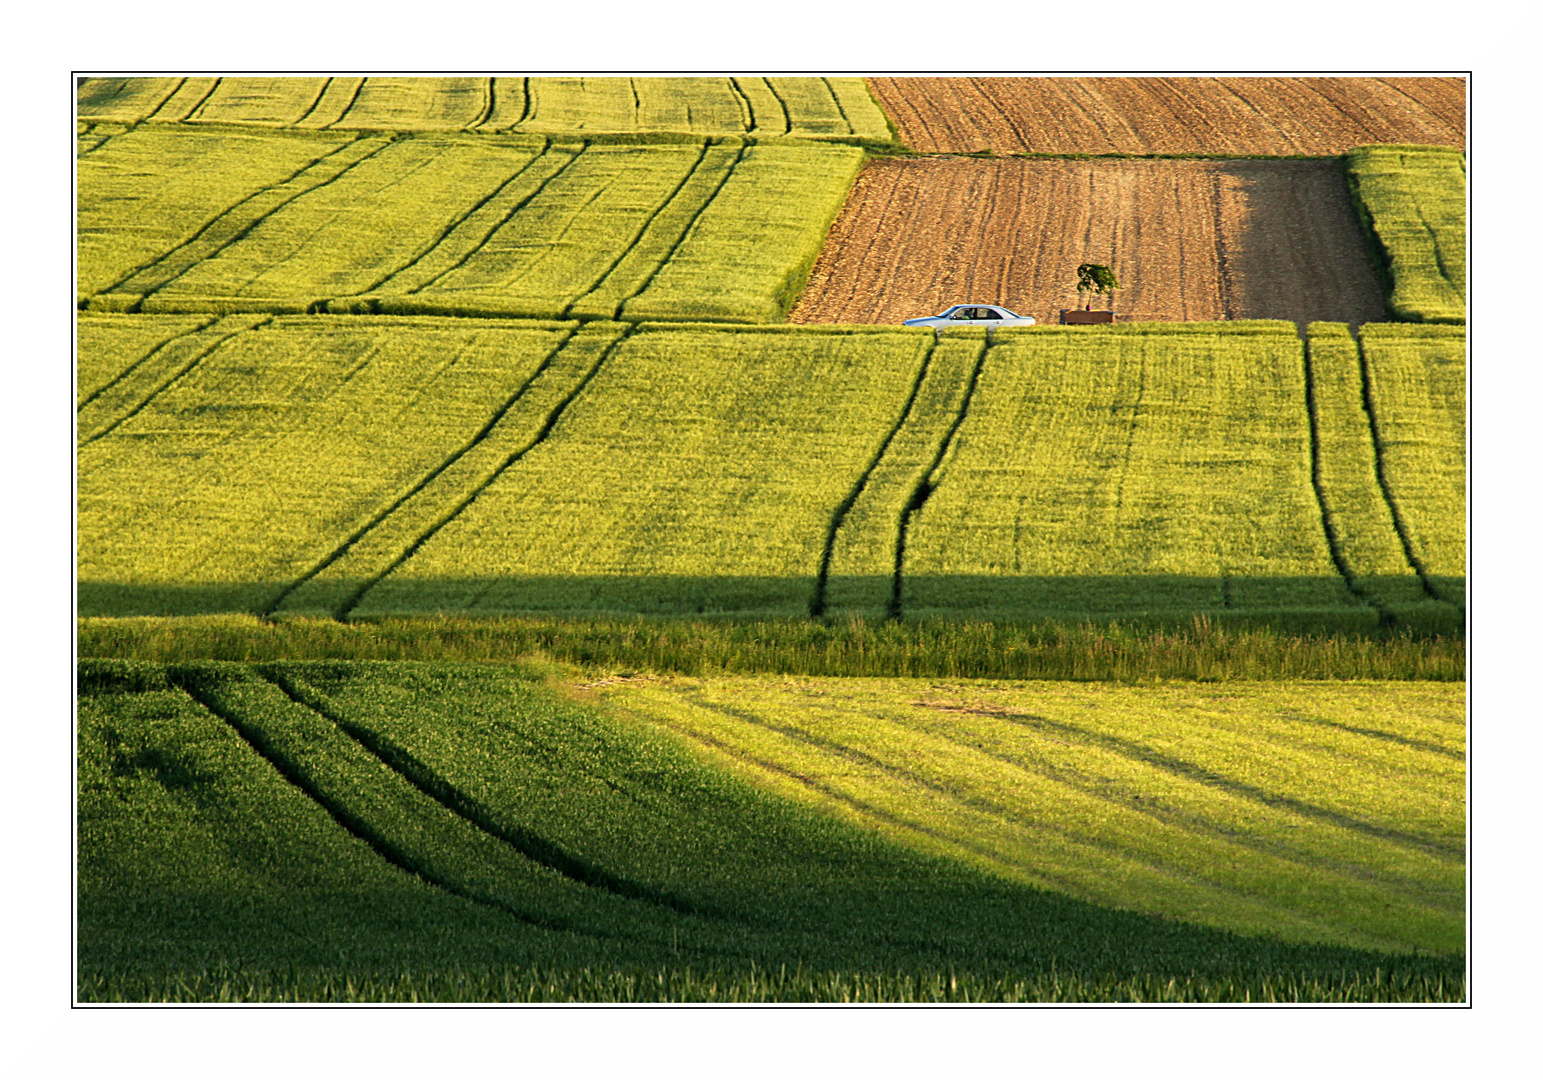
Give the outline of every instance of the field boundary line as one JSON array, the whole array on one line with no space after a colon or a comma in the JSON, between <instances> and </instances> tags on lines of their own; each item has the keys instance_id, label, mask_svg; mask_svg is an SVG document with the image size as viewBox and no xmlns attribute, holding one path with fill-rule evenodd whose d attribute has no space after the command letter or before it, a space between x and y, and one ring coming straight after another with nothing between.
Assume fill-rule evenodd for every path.
<instances>
[{"instance_id":1,"label":"field boundary line","mask_svg":"<svg viewBox=\"0 0 1543 1080\"><path fill-rule=\"evenodd\" d=\"M205 359L230 340L246 332L258 329L272 322L275 316L268 316L249 326L239 328L219 338L197 354L180 369L153 390L135 406L108 425L77 444L77 451L101 439L138 414L161 394L183 378Z\"/></svg>"},{"instance_id":2,"label":"field boundary line","mask_svg":"<svg viewBox=\"0 0 1543 1080\"><path fill-rule=\"evenodd\" d=\"M452 233L484 206L495 198L527 172L545 155L551 144L551 139L546 139L541 150L496 188L452 220L444 229L404 263L388 272L371 284L351 295L368 295L411 268L426 258L446 242Z\"/></svg>"},{"instance_id":3,"label":"field boundary line","mask_svg":"<svg viewBox=\"0 0 1543 1080\"><path fill-rule=\"evenodd\" d=\"M1387 475L1384 442L1376 408L1374 383L1363 337L1357 333L1356 342L1361 377L1362 405L1368 421L1374 453L1373 457L1375 473L1382 497L1389 510L1407 562L1419 578L1423 590L1430 599L1453 605L1461 612L1464 606L1456 603L1436 589L1423 562L1415 552L1406 520L1393 493Z\"/></svg>"},{"instance_id":4,"label":"field boundary line","mask_svg":"<svg viewBox=\"0 0 1543 1080\"><path fill-rule=\"evenodd\" d=\"M142 365L180 340L200 333L219 321L220 315L211 315L201 325L174 335L164 340L123 369L110 380L81 400L77 407L77 415L87 406L131 374Z\"/></svg>"},{"instance_id":5,"label":"field boundary line","mask_svg":"<svg viewBox=\"0 0 1543 1080\"><path fill-rule=\"evenodd\" d=\"M184 249L196 243L211 229L245 205L302 177L305 173L327 161L334 156L357 144L363 135L343 143L331 150L309 161L282 179L252 192L209 219L189 237L148 261L138 265L111 284L94 292L93 297L109 294L125 285L136 277L167 261Z\"/></svg>"},{"instance_id":6,"label":"field boundary line","mask_svg":"<svg viewBox=\"0 0 1543 1080\"><path fill-rule=\"evenodd\" d=\"M736 156L712 190L686 224L670 249L649 273L641 285L617 304L616 309L619 317L625 318L625 307L629 302L642 296L652 284L658 275L673 259L701 217L711 206L744 159L752 143L744 142L739 147Z\"/></svg>"},{"instance_id":7,"label":"field boundary line","mask_svg":"<svg viewBox=\"0 0 1543 1080\"><path fill-rule=\"evenodd\" d=\"M706 159L712 144L710 140L704 140L697 159L665 197L654 208L628 244L590 284L563 308L561 318L570 318L573 308L598 291L626 258L642 241L657 219L674 201L689 182L698 172Z\"/></svg>"},{"instance_id":8,"label":"field boundary line","mask_svg":"<svg viewBox=\"0 0 1543 1080\"><path fill-rule=\"evenodd\" d=\"M1322 452L1319 414L1316 396L1316 375L1312 357L1311 338L1302 341L1305 400L1308 423L1310 462L1310 480L1319 509L1319 515L1331 559L1350 592L1364 603L1376 609L1382 626L1393 626L1397 621L1393 610L1379 602L1365 590L1349 563L1328 500L1322 477Z\"/></svg>"},{"instance_id":9,"label":"field boundary line","mask_svg":"<svg viewBox=\"0 0 1543 1080\"><path fill-rule=\"evenodd\" d=\"M912 491L901 511L896 542L891 594L887 607L886 619L899 621L903 616L903 568L907 536L912 518L918 513L937 486L934 478L968 413L991 344L990 339L983 341L958 411L940 443L931 463Z\"/></svg>"},{"instance_id":10,"label":"field boundary line","mask_svg":"<svg viewBox=\"0 0 1543 1080\"><path fill-rule=\"evenodd\" d=\"M518 826L505 825L484 805L461 791L412 754L380 734L345 718L308 692L276 665L263 665L256 672L296 703L326 720L406 782L456 816L526 858L579 885L601 890L626 899L650 903L687 915L706 915L743 922L725 914L705 909L687 899L614 874L564 849L560 844Z\"/></svg>"},{"instance_id":11,"label":"field boundary line","mask_svg":"<svg viewBox=\"0 0 1543 1080\"><path fill-rule=\"evenodd\" d=\"M439 476L487 438L502 419L548 369L556 357L575 335L578 327L568 328L564 337L552 347L534 371L490 417L473 437L427 473L410 489L349 535L343 542L308 571L285 587L262 611L261 618L270 618L288 597L346 554L357 543L399 509L429 486Z\"/></svg>"},{"instance_id":12,"label":"field boundary line","mask_svg":"<svg viewBox=\"0 0 1543 1080\"><path fill-rule=\"evenodd\" d=\"M856 503L892 442L912 413L938 344L937 334L923 354L916 376L900 413L853 487L832 513L817 572L814 592L809 605L810 618L819 618L825 614L829 574L838 533L848 514Z\"/></svg>"},{"instance_id":13,"label":"field boundary line","mask_svg":"<svg viewBox=\"0 0 1543 1080\"><path fill-rule=\"evenodd\" d=\"M629 325L603 349L595 362L571 390L554 407L537 433L526 445L511 454L446 514L426 529L394 560L383 570L359 586L342 605L335 616L338 621L345 621L370 590L404 564L435 535L463 512L505 472L543 442L555 427L565 410L583 391L616 349L632 335L633 327Z\"/></svg>"},{"instance_id":14,"label":"field boundary line","mask_svg":"<svg viewBox=\"0 0 1543 1080\"><path fill-rule=\"evenodd\" d=\"M546 187L580 159L589 146L585 142L569 159L541 181L532 191L523 197L498 221L485 233L483 237L454 264L422 284L410 289L407 295L416 295L446 276L460 269L472 258L521 210L544 191ZM553 142L549 137L545 149L531 161L532 165L546 157L553 147Z\"/></svg>"},{"instance_id":15,"label":"field boundary line","mask_svg":"<svg viewBox=\"0 0 1543 1080\"><path fill-rule=\"evenodd\" d=\"M168 668L166 680L232 729L242 741L289 783L326 812L334 822L395 868L453 896L501 911L529 925L543 929L575 933L590 937L611 938L606 934L561 920L552 920L514 907L503 901L467 889L424 866L390 842L374 827L351 812L345 805L318 789L304 772L273 747L260 729L244 720L233 710L218 702L186 674L174 668Z\"/></svg>"}]
</instances>

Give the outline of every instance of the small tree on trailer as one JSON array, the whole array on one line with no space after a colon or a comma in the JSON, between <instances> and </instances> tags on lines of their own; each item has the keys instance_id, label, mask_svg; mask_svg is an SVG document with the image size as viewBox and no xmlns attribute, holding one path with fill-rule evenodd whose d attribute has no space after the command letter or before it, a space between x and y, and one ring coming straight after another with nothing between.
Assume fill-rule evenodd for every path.
<instances>
[{"instance_id":1,"label":"small tree on trailer","mask_svg":"<svg viewBox=\"0 0 1543 1080\"><path fill-rule=\"evenodd\" d=\"M1108 295L1112 306L1112 293L1119 285L1115 274L1108 266L1087 263L1079 266L1077 290L1080 299L1090 291L1096 295ZM1090 299L1085 305L1084 310L1090 310Z\"/></svg>"}]
</instances>

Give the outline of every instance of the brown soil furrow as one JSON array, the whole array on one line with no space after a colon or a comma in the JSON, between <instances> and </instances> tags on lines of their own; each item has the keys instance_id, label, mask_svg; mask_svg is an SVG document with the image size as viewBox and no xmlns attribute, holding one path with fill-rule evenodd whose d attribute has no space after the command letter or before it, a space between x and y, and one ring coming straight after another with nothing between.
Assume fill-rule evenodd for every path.
<instances>
[{"instance_id":1,"label":"brown soil furrow","mask_svg":"<svg viewBox=\"0 0 1543 1080\"><path fill-rule=\"evenodd\" d=\"M921 85L921 92L929 105L945 119L944 136L952 142L958 142L968 153L988 150L991 144L975 121L978 110L970 101L960 99L969 95L969 84L959 79L927 80Z\"/></svg>"},{"instance_id":2,"label":"brown soil furrow","mask_svg":"<svg viewBox=\"0 0 1543 1080\"><path fill-rule=\"evenodd\" d=\"M1079 152L1103 152L1140 153L1144 151L1142 139L1122 114L1111 106L1100 83L1094 80L1068 79L1045 80L1050 92L1070 105L1072 112L1067 114L1067 126L1080 121L1081 134L1074 139Z\"/></svg>"},{"instance_id":3,"label":"brown soil furrow","mask_svg":"<svg viewBox=\"0 0 1543 1080\"><path fill-rule=\"evenodd\" d=\"M916 147L931 152L947 152L951 151L976 152L989 148L971 119L969 112L958 102L954 87L956 80L915 78L896 83L917 97L918 109L926 114L930 147Z\"/></svg>"},{"instance_id":4,"label":"brown soil furrow","mask_svg":"<svg viewBox=\"0 0 1543 1080\"><path fill-rule=\"evenodd\" d=\"M1384 78L1376 80L1413 102L1446 128L1447 135L1456 137L1461 142L1466 130L1466 99L1464 83L1460 80L1415 77L1411 78Z\"/></svg>"},{"instance_id":5,"label":"brown soil furrow","mask_svg":"<svg viewBox=\"0 0 1543 1080\"><path fill-rule=\"evenodd\" d=\"M1122 282L1112 304L1121 322L1266 318L1359 322L1384 318L1381 288L1368 256L1336 161L1278 161L981 159L940 158L875 160L861 174L789 319L792 323L896 323L962 302L997 303L1046 323L1058 320L1058 310L1078 306L1074 271L1082 261L1111 265Z\"/></svg>"},{"instance_id":6,"label":"brown soil furrow","mask_svg":"<svg viewBox=\"0 0 1543 1080\"><path fill-rule=\"evenodd\" d=\"M1327 77L1191 77L985 78L945 77L873 78L869 83L908 146L926 153L1038 153L1266 155L1301 154L1327 157L1370 142L1409 142L1464 146L1466 83L1461 78L1393 78Z\"/></svg>"},{"instance_id":7,"label":"brown soil furrow","mask_svg":"<svg viewBox=\"0 0 1543 1080\"><path fill-rule=\"evenodd\" d=\"M1294 134L1281 128L1275 117L1261 103L1273 102L1273 93L1269 80L1254 78L1225 78L1216 80L1219 89L1244 105L1249 112L1253 132L1252 145L1256 148L1254 152L1286 155L1306 152L1306 145Z\"/></svg>"},{"instance_id":8,"label":"brown soil furrow","mask_svg":"<svg viewBox=\"0 0 1543 1080\"><path fill-rule=\"evenodd\" d=\"M1015 115L1016 110L1011 109L994 87L995 80L984 78L972 78L971 84L981 99L989 105L1004 127L1004 135L1009 133L1015 145L1026 148L1029 144L1029 139L1025 135L1020 121L1028 118Z\"/></svg>"}]
</instances>

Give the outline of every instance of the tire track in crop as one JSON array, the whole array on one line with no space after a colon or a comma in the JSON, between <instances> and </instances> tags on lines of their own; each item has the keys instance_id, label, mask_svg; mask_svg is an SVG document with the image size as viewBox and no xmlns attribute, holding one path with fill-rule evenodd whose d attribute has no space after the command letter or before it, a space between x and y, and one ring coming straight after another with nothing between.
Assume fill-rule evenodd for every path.
<instances>
[{"instance_id":1,"label":"tire track in crop","mask_svg":"<svg viewBox=\"0 0 1543 1080\"><path fill-rule=\"evenodd\" d=\"M826 612L828 582L837 536L841 526L866 487L870 478L894 439L911 415L937 347L938 338L936 334L924 354L916 376L900 413L853 487L832 513L817 572L814 593L809 606L810 618L821 618Z\"/></svg>"},{"instance_id":2,"label":"tire track in crop","mask_svg":"<svg viewBox=\"0 0 1543 1080\"><path fill-rule=\"evenodd\" d=\"M1147 747L1135 741L1032 714L1000 712L990 714L1004 721L1042 732L1048 730L1098 746L1129 760L1219 790L1262 806L1285 811L1398 846L1444 858L1461 860L1464 856L1463 847L1381 825L1326 807L1322 807L1287 795L1275 794L1255 785L1224 776L1209 769Z\"/></svg>"},{"instance_id":3,"label":"tire track in crop","mask_svg":"<svg viewBox=\"0 0 1543 1080\"><path fill-rule=\"evenodd\" d=\"M1362 386L1362 405L1368 421L1372 441L1374 470L1382 497L1389 510L1407 562L1419 579L1424 592L1431 599L1454 605L1461 614L1465 607L1443 595L1435 586L1422 560L1415 551L1409 527L1391 488L1386 469L1386 450L1375 400L1375 390L1369 361L1362 336L1358 334L1356 340Z\"/></svg>"},{"instance_id":4,"label":"tire track in crop","mask_svg":"<svg viewBox=\"0 0 1543 1080\"><path fill-rule=\"evenodd\" d=\"M1308 421L1310 460L1310 478L1319 511L1319 516L1331 559L1350 593L1378 612L1379 625L1386 627L1392 627L1397 621L1392 609L1380 602L1365 589L1350 565L1330 507L1322 473L1322 450L1319 413L1317 404L1315 374L1310 341L1303 340L1303 358L1305 401Z\"/></svg>"},{"instance_id":5,"label":"tire track in crop","mask_svg":"<svg viewBox=\"0 0 1543 1080\"><path fill-rule=\"evenodd\" d=\"M192 106L188 107L180 116L162 115L182 97L185 89L189 96L198 91L198 84L188 86L195 81L191 78L183 78L172 93L160 103L155 110L143 117L141 122L174 123L184 121L199 106L212 90L214 83L208 89Z\"/></svg>"},{"instance_id":6,"label":"tire track in crop","mask_svg":"<svg viewBox=\"0 0 1543 1080\"><path fill-rule=\"evenodd\" d=\"M569 329L526 380L495 410L479 431L469 440L426 474L409 490L373 516L305 573L285 587L261 612L261 618L270 619L289 597L345 555L362 539L423 490L448 469L486 440L506 414L519 402L550 367L553 361L578 331L575 327Z\"/></svg>"},{"instance_id":7,"label":"tire track in crop","mask_svg":"<svg viewBox=\"0 0 1543 1080\"><path fill-rule=\"evenodd\" d=\"M1302 867L1340 875L1376 886L1385 886L1413 905L1438 913L1449 913L1454 905L1431 902L1431 883L1283 844L1252 832L1227 827L1196 812L1160 802L1160 797L1126 794L1103 778L1042 761L1032 760L988 748L982 740L974 740L940 732L927 725L885 715L884 720L915 735L938 740L1046 780L1096 801L1150 818L1160 824L1221 843L1240 846L1261 855ZM1029 726L1045 718L1018 712L914 700L914 706L987 719L1016 726ZM1332 724L1328 726L1362 734L1379 734Z\"/></svg>"},{"instance_id":8,"label":"tire track in crop","mask_svg":"<svg viewBox=\"0 0 1543 1080\"><path fill-rule=\"evenodd\" d=\"M368 77L360 77L352 92L352 93L335 120L327 124L323 130L330 129L342 123L355 105L365 85L368 81Z\"/></svg>"},{"instance_id":9,"label":"tire track in crop","mask_svg":"<svg viewBox=\"0 0 1543 1080\"><path fill-rule=\"evenodd\" d=\"M508 129L512 131L531 117L533 99L531 89L531 77L523 77L522 87L523 97L521 116Z\"/></svg>"},{"instance_id":10,"label":"tire track in crop","mask_svg":"<svg viewBox=\"0 0 1543 1080\"><path fill-rule=\"evenodd\" d=\"M447 242L452 234L480 209L499 196L538 163L550 147L551 139L545 139L542 149L509 178L456 217L436 236L405 262L353 295L367 295L419 263ZM486 243L487 236L478 245Z\"/></svg>"},{"instance_id":11,"label":"tire track in crop","mask_svg":"<svg viewBox=\"0 0 1543 1080\"><path fill-rule=\"evenodd\" d=\"M766 77L762 80L779 105L784 118L784 135L791 135L792 131L791 117L786 103L777 90L770 77Z\"/></svg>"},{"instance_id":12,"label":"tire track in crop","mask_svg":"<svg viewBox=\"0 0 1543 1080\"><path fill-rule=\"evenodd\" d=\"M822 82L830 96L843 122L847 126L848 134L857 135L855 128L851 122L832 83L828 77L821 77Z\"/></svg>"},{"instance_id":13,"label":"tire track in crop","mask_svg":"<svg viewBox=\"0 0 1543 1080\"><path fill-rule=\"evenodd\" d=\"M193 336L207 329L219 320L221 316L211 315L201 324L193 328L174 335L156 345L148 352L136 359L107 382L83 398L77 406L77 415L104 393L108 391L145 364L185 338Z\"/></svg>"},{"instance_id":14,"label":"tire track in crop","mask_svg":"<svg viewBox=\"0 0 1543 1080\"><path fill-rule=\"evenodd\" d=\"M103 438L137 415L163 393L177 383L203 361L228 341L250 330L255 330L272 322L274 316L268 316L249 326L241 327L222 336L197 353L171 376L159 384L130 410L76 445L78 451Z\"/></svg>"},{"instance_id":15,"label":"tire track in crop","mask_svg":"<svg viewBox=\"0 0 1543 1080\"><path fill-rule=\"evenodd\" d=\"M262 731L217 701L193 677L175 668L167 668L167 681L185 693L204 709L230 727L245 744L268 764L286 781L323 809L341 828L363 843L392 866L448 894L501 911L533 927L610 940L611 935L520 909L494 897L481 895L435 872L392 843L379 831L322 790L266 738Z\"/></svg>"},{"instance_id":16,"label":"tire track in crop","mask_svg":"<svg viewBox=\"0 0 1543 1080\"><path fill-rule=\"evenodd\" d=\"M607 267L585 288L563 307L561 318L570 318L574 308L591 295L599 291L609 277L643 240L659 216L672 204L689 182L700 170L712 145L711 140L704 140L698 157L674 187L653 209L637 231ZM710 202L722 185L720 184L706 202ZM672 246L670 254L676 249ZM669 254L664 261L668 262Z\"/></svg>"},{"instance_id":17,"label":"tire track in crop","mask_svg":"<svg viewBox=\"0 0 1543 1080\"><path fill-rule=\"evenodd\" d=\"M405 749L380 734L352 722L328 706L317 694L307 692L276 666L261 666L256 672L297 704L328 721L403 780L459 818L528 859L577 884L668 909L681 914L744 922L729 913L710 909L669 892L614 874L564 848L559 844L521 826L504 824L489 808L463 792Z\"/></svg>"},{"instance_id":18,"label":"tire track in crop","mask_svg":"<svg viewBox=\"0 0 1543 1080\"><path fill-rule=\"evenodd\" d=\"M945 434L929 467L918 482L901 511L895 550L891 593L885 618L899 621L903 616L903 567L908 532L912 521L938 486L937 473L968 413L989 349L989 340L982 343L965 392L956 416Z\"/></svg>"},{"instance_id":19,"label":"tire track in crop","mask_svg":"<svg viewBox=\"0 0 1543 1080\"><path fill-rule=\"evenodd\" d=\"M300 127L315 112L335 80L334 77L325 77L321 87L308 109L296 120L289 127Z\"/></svg>"},{"instance_id":20,"label":"tire track in crop","mask_svg":"<svg viewBox=\"0 0 1543 1080\"><path fill-rule=\"evenodd\" d=\"M708 701L698 695L685 697L694 706L776 734L830 756L872 771L901 785L926 791L934 798L946 800L997 822L1050 835L1075 847L1095 849L1116 860L1135 862L1148 871L1211 891L1258 903L1260 896L1201 876L1192 870L1147 852L1139 852L1094 834L1078 832L1040 820L1025 820L1000 802L932 780L920 772L882 760L853 747L733 706ZM716 748L737 759L795 781L880 822L919 833L992 862L1050 881L1070 895L1083 895L1086 885L1048 871L1037 862L899 815L849 795L793 769L757 757L692 730L686 730L686 737ZM681 725L665 721L666 725L681 732Z\"/></svg>"},{"instance_id":21,"label":"tire track in crop","mask_svg":"<svg viewBox=\"0 0 1543 1080\"><path fill-rule=\"evenodd\" d=\"M342 605L335 616L340 621L345 621L370 590L404 564L435 535L454 520L507 471L547 439L567 408L586 388L603 365L632 334L634 327L629 324L599 355L595 362L573 388L555 405L534 437L522 447L509 455L481 482L446 514L423 532L395 559L384 569L359 586Z\"/></svg>"},{"instance_id":22,"label":"tire track in crop","mask_svg":"<svg viewBox=\"0 0 1543 1080\"><path fill-rule=\"evenodd\" d=\"M311 160L281 180L251 193L209 220L187 239L152 259L134 268L114 283L96 292L92 296L100 296L116 292L143 274L148 274L157 267L175 265L175 261L189 262L189 268L232 243L235 238L226 240L210 252L188 259L186 255L193 246L203 242L219 243L210 237L223 227L239 229L243 208L252 209L266 197L270 197L286 186L306 179L306 174L314 170L322 173L331 159L351 148L357 148L364 139L355 138ZM292 196L258 216L241 234L296 197ZM321 186L319 182L304 190L309 191Z\"/></svg>"},{"instance_id":23,"label":"tire track in crop","mask_svg":"<svg viewBox=\"0 0 1543 1080\"><path fill-rule=\"evenodd\" d=\"M169 92L156 103L154 107L145 112L138 120L128 126L132 127L139 123L151 120L182 88L188 81L188 77L183 77L177 80Z\"/></svg>"},{"instance_id":24,"label":"tire track in crop","mask_svg":"<svg viewBox=\"0 0 1543 1080\"><path fill-rule=\"evenodd\" d=\"M222 239L214 239L215 247L194 255L189 244L185 244L163 258L163 271L175 270L169 277L165 277L142 294L129 309L132 314L141 311L145 301L186 275L199 265L238 243L259 226L290 204L341 179L354 169L393 146L396 136L385 136L378 147L347 163L332 175L301 188L260 213L242 226L237 219L226 223L230 227L239 226L234 233ZM366 143L367 139L354 139L337 152ZM278 187L263 190L262 194L277 194ZM216 219L204 232L218 225L220 219ZM174 261L172 255L180 255Z\"/></svg>"},{"instance_id":25,"label":"tire track in crop","mask_svg":"<svg viewBox=\"0 0 1543 1080\"><path fill-rule=\"evenodd\" d=\"M1283 716L1291 722L1322 727L1392 743L1407 748L1443 756L1456 761L1466 761L1466 754L1435 743L1375 729L1358 727L1321 718L1294 713L1288 713Z\"/></svg>"},{"instance_id":26,"label":"tire track in crop","mask_svg":"<svg viewBox=\"0 0 1543 1080\"><path fill-rule=\"evenodd\" d=\"M537 197L555 180L562 175L583 156L588 144L586 143L565 162L541 181L533 190L519 200L468 250L452 265L424 282L408 290L407 295L414 295L432 286L445 277L458 270L479 253L486 245L516 214ZM547 149L533 161L532 165L546 157ZM547 147L552 145L549 139Z\"/></svg>"},{"instance_id":27,"label":"tire track in crop","mask_svg":"<svg viewBox=\"0 0 1543 1080\"><path fill-rule=\"evenodd\" d=\"M484 93L484 104L478 116L470 123L464 126L463 130L474 131L487 121L494 113L495 103L494 77L489 76L487 82Z\"/></svg>"},{"instance_id":28,"label":"tire track in crop","mask_svg":"<svg viewBox=\"0 0 1543 1080\"><path fill-rule=\"evenodd\" d=\"M745 134L749 135L755 129L756 125L754 110L749 98L744 91L737 78L731 77L728 80L731 90L741 104L744 116Z\"/></svg>"},{"instance_id":29,"label":"tire track in crop","mask_svg":"<svg viewBox=\"0 0 1543 1080\"><path fill-rule=\"evenodd\" d=\"M212 85L187 114L180 118L180 122L188 122L193 120L197 113L201 111L219 88L224 81L222 77L215 79Z\"/></svg>"},{"instance_id":30,"label":"tire track in crop","mask_svg":"<svg viewBox=\"0 0 1543 1080\"><path fill-rule=\"evenodd\" d=\"M752 145L746 142L741 144L735 157L719 180L687 223L666 254L650 272L640 286L617 304L616 310L624 317L626 304L646 292L657 276L673 259L690 234L699 219L709 208L745 158Z\"/></svg>"},{"instance_id":31,"label":"tire track in crop","mask_svg":"<svg viewBox=\"0 0 1543 1080\"><path fill-rule=\"evenodd\" d=\"M753 769L786 779L854 811L861 817L921 835L999 864L1006 864L1028 872L1074 897L1080 890L1076 881L1029 864L1004 858L1000 852L962 837L954 836L923 821L904 817L843 792L812 776L751 753L742 748L657 713L648 712L647 719L674 732L688 742L705 747ZM703 702L693 702L705 710L733 716L737 719L764 727L759 719L740 711Z\"/></svg>"}]
</instances>

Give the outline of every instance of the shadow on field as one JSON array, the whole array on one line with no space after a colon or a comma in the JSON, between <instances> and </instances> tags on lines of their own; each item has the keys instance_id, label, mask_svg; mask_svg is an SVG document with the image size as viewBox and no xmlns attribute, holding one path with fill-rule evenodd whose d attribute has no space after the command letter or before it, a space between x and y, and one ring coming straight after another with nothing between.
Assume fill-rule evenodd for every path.
<instances>
[{"instance_id":1,"label":"shadow on field","mask_svg":"<svg viewBox=\"0 0 1543 1080\"><path fill-rule=\"evenodd\" d=\"M1354 332L1361 323L1388 320L1381 281L1355 215L1341 160L1337 158L1311 161L1236 160L1221 164L1221 176L1238 196L1228 201L1219 239L1226 317L1233 319L1282 319L1296 322L1302 333L1311 321L1346 322Z\"/></svg>"},{"instance_id":2,"label":"shadow on field","mask_svg":"<svg viewBox=\"0 0 1543 1080\"><path fill-rule=\"evenodd\" d=\"M1231 626L1259 626L1296 633L1363 633L1379 627L1380 611L1351 594L1340 577L906 575L902 590L902 614L907 618L998 621L1147 622L1187 625L1197 617ZM813 577L622 575L554 575L420 580L389 578L364 594L350 618L435 615L630 618L807 618L815 587ZM280 617L333 617L337 607L308 606L302 590L275 612L266 612L286 583L226 582L205 584L137 585L83 581L77 587L79 617L271 614ZM877 622L887 616L894 580L888 575L832 576L827 583L827 615L838 620L854 616ZM1434 603L1394 604L1397 621L1412 627L1458 633L1463 625L1457 607ZM1417 595L1419 582L1412 577L1386 579L1388 595ZM1464 578L1437 580L1446 595L1463 595ZM331 596L349 597L362 583L340 582L328 589Z\"/></svg>"},{"instance_id":3,"label":"shadow on field","mask_svg":"<svg viewBox=\"0 0 1543 1080\"><path fill-rule=\"evenodd\" d=\"M226 966L266 972L440 973L491 967L682 969L740 974L777 968L952 975L1257 979L1324 985L1396 975L1460 979L1462 959L1291 944L1106 908L996 878L955 862L911 852L868 832L761 791L706 763L680 744L553 693L536 674L508 668L397 664L161 665L83 660L79 670L79 962L82 979L110 984ZM685 909L578 877L550 851L641 883L689 900ZM529 858L502 846L517 832Z\"/></svg>"}]
</instances>

